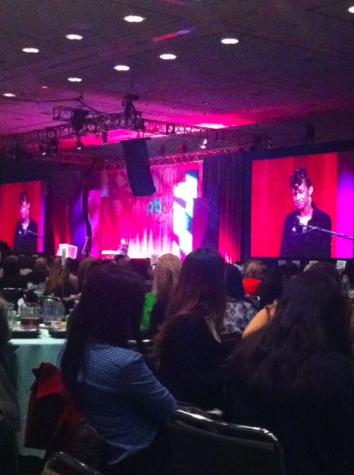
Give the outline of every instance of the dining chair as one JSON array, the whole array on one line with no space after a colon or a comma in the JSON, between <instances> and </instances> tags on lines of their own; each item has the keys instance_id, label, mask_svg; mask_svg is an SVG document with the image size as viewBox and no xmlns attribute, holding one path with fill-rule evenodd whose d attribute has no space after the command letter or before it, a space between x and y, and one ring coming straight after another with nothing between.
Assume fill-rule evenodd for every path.
<instances>
[{"instance_id":1,"label":"dining chair","mask_svg":"<svg viewBox=\"0 0 354 475\"><path fill-rule=\"evenodd\" d=\"M168 434L175 467L177 475L193 475L197 474L214 475L286 475L282 449L279 442L275 436L265 429L243 426L217 421L203 415L200 411L196 412L190 409L178 409L168 425Z\"/></svg>"}]
</instances>

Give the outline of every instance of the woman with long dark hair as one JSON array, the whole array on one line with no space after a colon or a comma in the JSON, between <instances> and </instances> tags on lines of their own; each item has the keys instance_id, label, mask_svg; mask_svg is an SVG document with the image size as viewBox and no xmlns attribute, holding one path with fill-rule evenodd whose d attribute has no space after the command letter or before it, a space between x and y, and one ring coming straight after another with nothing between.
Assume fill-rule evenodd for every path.
<instances>
[{"instance_id":1,"label":"woman with long dark hair","mask_svg":"<svg viewBox=\"0 0 354 475\"><path fill-rule=\"evenodd\" d=\"M145 291L143 280L136 274L113 264L92 269L84 288L80 301L69 320L68 338L61 362L61 369L66 385L90 423L106 440L108 448L107 460L109 465L109 473L149 473L149 466L153 472L156 463L160 461L156 451L156 436L175 409L175 401L169 393L157 380L145 364L142 354L128 349L128 339L135 339L139 349L143 352L144 348L140 337L139 328L143 310Z\"/></svg>"},{"instance_id":2,"label":"woman with long dark hair","mask_svg":"<svg viewBox=\"0 0 354 475\"><path fill-rule=\"evenodd\" d=\"M296 277L288 286L278 304L273 318L262 328L246 337L236 349L230 361L230 371L233 405L227 419L240 424L263 427L273 432L279 439L284 449L288 473L294 475L354 474L354 366L350 342L349 319L348 307L338 282L330 276L318 271L311 271Z\"/></svg>"},{"instance_id":3,"label":"woman with long dark hair","mask_svg":"<svg viewBox=\"0 0 354 475\"><path fill-rule=\"evenodd\" d=\"M223 375L221 364L226 354L224 349L220 342L220 333L224 316L226 299L223 258L215 251L208 249L198 249L190 253L183 262L180 274L170 303L169 314L157 338L157 347L160 358L160 377L162 381L178 401L188 402L206 409L223 408Z\"/></svg>"}]
</instances>

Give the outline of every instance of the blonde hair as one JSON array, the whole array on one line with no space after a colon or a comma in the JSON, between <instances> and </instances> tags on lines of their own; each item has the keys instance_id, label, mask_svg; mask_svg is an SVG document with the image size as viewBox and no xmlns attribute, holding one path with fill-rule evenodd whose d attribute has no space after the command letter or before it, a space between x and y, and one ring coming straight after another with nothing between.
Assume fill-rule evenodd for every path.
<instances>
[{"instance_id":1,"label":"blonde hair","mask_svg":"<svg viewBox=\"0 0 354 475\"><path fill-rule=\"evenodd\" d=\"M157 300L166 297L168 298L171 294L178 279L182 264L180 258L170 253L169 253L162 256L158 259L154 274L153 284L152 291L156 296Z\"/></svg>"},{"instance_id":2,"label":"blonde hair","mask_svg":"<svg viewBox=\"0 0 354 475\"><path fill-rule=\"evenodd\" d=\"M264 276L264 274L267 268L266 264L261 261L257 260L251 260L246 263L244 270L244 278L253 278L259 280L261 280Z\"/></svg>"}]
</instances>

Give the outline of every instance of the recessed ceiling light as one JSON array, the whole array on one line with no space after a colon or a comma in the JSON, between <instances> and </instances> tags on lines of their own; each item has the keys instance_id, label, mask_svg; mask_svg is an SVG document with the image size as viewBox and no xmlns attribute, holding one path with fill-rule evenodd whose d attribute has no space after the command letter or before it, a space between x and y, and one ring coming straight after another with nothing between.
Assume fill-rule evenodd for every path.
<instances>
[{"instance_id":1,"label":"recessed ceiling light","mask_svg":"<svg viewBox=\"0 0 354 475\"><path fill-rule=\"evenodd\" d=\"M32 47L25 47L27 48L23 48L22 51L26 53L38 53L39 51L39 49Z\"/></svg>"},{"instance_id":2,"label":"recessed ceiling light","mask_svg":"<svg viewBox=\"0 0 354 475\"><path fill-rule=\"evenodd\" d=\"M348 8L348 10L350 13L354 13L354 6L352 6Z\"/></svg>"},{"instance_id":3,"label":"recessed ceiling light","mask_svg":"<svg viewBox=\"0 0 354 475\"><path fill-rule=\"evenodd\" d=\"M235 38L231 38L227 37L229 38L224 38L220 41L224 44L228 44L226 45L232 44L236 44L240 41L239 40Z\"/></svg>"},{"instance_id":4,"label":"recessed ceiling light","mask_svg":"<svg viewBox=\"0 0 354 475\"><path fill-rule=\"evenodd\" d=\"M130 70L130 67L126 65L117 65L113 68L118 71L126 71Z\"/></svg>"},{"instance_id":5,"label":"recessed ceiling light","mask_svg":"<svg viewBox=\"0 0 354 475\"><path fill-rule=\"evenodd\" d=\"M82 40L83 38L83 36L76 34L70 34L66 35L66 38L70 40Z\"/></svg>"},{"instance_id":6,"label":"recessed ceiling light","mask_svg":"<svg viewBox=\"0 0 354 475\"><path fill-rule=\"evenodd\" d=\"M131 23L139 23L145 20L145 18L140 16L134 15L129 15L125 17L124 16L124 20Z\"/></svg>"},{"instance_id":7,"label":"recessed ceiling light","mask_svg":"<svg viewBox=\"0 0 354 475\"><path fill-rule=\"evenodd\" d=\"M68 81L73 82L81 82L82 80L81 78L75 77L70 77L69 76Z\"/></svg>"},{"instance_id":8,"label":"recessed ceiling light","mask_svg":"<svg viewBox=\"0 0 354 475\"><path fill-rule=\"evenodd\" d=\"M49 87L44 85L40 87L43 89L47 89Z\"/></svg>"},{"instance_id":9,"label":"recessed ceiling light","mask_svg":"<svg viewBox=\"0 0 354 475\"><path fill-rule=\"evenodd\" d=\"M167 53L165 54L161 54L160 57L161 59L166 60L173 60L177 58L177 56L173 54Z\"/></svg>"},{"instance_id":10,"label":"recessed ceiling light","mask_svg":"<svg viewBox=\"0 0 354 475\"><path fill-rule=\"evenodd\" d=\"M8 97L16 97L16 95L12 93L4 93L3 96Z\"/></svg>"}]
</instances>

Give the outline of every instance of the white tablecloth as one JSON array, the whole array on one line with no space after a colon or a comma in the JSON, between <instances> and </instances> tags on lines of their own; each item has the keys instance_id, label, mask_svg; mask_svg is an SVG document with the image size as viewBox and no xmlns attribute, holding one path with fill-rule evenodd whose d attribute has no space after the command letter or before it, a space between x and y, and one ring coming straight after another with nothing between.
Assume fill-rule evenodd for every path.
<instances>
[{"instance_id":1,"label":"white tablecloth","mask_svg":"<svg viewBox=\"0 0 354 475\"><path fill-rule=\"evenodd\" d=\"M30 388L34 381L34 376L31 369L38 368L42 362L48 362L57 365L59 358L65 339L57 339L51 337L46 329L41 329L41 333L39 337L34 339L14 339L10 341L10 349L14 353L12 354L14 375L20 410L22 432L19 439L19 450L21 455L42 455L41 451L25 449L23 445L23 440L26 422L28 401L30 393Z\"/></svg>"}]
</instances>

